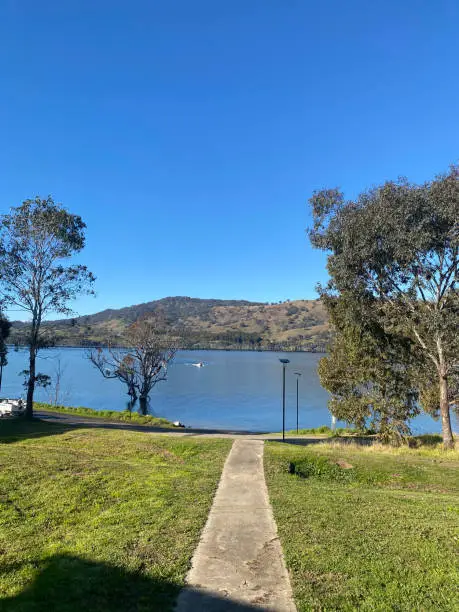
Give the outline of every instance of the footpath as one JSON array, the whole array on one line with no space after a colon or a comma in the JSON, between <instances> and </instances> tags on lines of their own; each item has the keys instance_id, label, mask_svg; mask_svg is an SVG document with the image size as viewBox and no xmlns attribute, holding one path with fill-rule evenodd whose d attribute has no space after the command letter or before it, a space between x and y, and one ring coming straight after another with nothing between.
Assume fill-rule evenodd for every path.
<instances>
[{"instance_id":1,"label":"footpath","mask_svg":"<svg viewBox=\"0 0 459 612\"><path fill-rule=\"evenodd\" d=\"M228 456L207 522L192 560L192 566L187 576L185 588L180 592L175 612L235 612L267 610L279 612L296 612L288 575L285 565L264 477L263 458L263 440L236 439Z\"/></svg>"}]
</instances>

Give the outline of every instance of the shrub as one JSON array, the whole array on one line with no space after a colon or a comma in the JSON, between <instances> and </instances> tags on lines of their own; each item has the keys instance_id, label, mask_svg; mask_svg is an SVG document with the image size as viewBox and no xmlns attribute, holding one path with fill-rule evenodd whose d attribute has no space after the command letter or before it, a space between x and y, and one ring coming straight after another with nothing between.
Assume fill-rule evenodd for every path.
<instances>
[{"instance_id":1,"label":"shrub","mask_svg":"<svg viewBox=\"0 0 459 612\"><path fill-rule=\"evenodd\" d=\"M320 456L309 456L309 457L290 462L288 468L289 473L296 475L302 478L317 478L324 480L347 483L356 480L356 470L352 467L342 467L328 458Z\"/></svg>"},{"instance_id":2,"label":"shrub","mask_svg":"<svg viewBox=\"0 0 459 612\"><path fill-rule=\"evenodd\" d=\"M408 446L412 448L418 448L422 446L435 446L443 442L442 436L439 434L424 434L408 438Z\"/></svg>"}]
</instances>

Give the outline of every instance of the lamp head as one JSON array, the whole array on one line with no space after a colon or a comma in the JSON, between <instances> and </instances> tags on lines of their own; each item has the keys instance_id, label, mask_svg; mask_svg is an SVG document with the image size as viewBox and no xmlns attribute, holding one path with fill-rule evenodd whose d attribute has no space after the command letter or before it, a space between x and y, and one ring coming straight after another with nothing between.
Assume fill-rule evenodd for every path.
<instances>
[{"instance_id":1,"label":"lamp head","mask_svg":"<svg viewBox=\"0 0 459 612\"><path fill-rule=\"evenodd\" d=\"M291 363L290 362L290 360L286 359L279 359L279 361L283 364Z\"/></svg>"}]
</instances>

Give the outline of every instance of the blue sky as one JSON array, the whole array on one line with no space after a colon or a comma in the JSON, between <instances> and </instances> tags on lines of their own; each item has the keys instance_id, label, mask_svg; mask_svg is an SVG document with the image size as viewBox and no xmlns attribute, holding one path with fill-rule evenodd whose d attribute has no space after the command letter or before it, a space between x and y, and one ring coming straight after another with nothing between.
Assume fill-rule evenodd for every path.
<instances>
[{"instance_id":1,"label":"blue sky","mask_svg":"<svg viewBox=\"0 0 459 612\"><path fill-rule=\"evenodd\" d=\"M304 231L310 221L306 203L314 189L339 185L351 197L370 185L401 175L420 182L444 170L458 158L459 126L459 80L457 76L459 5L455 0L386 2L279 0L72 0L3 0L0 7L1 82L0 111L1 213L30 196L51 194L87 222L87 246L81 258L97 276L97 298L83 298L76 305L81 314L177 295L270 301L315 297L315 283L325 278L325 257L309 248Z\"/></svg>"}]
</instances>

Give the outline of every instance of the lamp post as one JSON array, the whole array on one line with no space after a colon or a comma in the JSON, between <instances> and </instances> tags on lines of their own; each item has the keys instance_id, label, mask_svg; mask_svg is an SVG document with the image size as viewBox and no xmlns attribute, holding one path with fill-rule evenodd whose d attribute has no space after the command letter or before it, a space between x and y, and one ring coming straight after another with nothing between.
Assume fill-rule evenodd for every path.
<instances>
[{"instance_id":1,"label":"lamp post","mask_svg":"<svg viewBox=\"0 0 459 612\"><path fill-rule=\"evenodd\" d=\"M290 361L287 359L282 359L278 360L282 363L283 371L283 390L282 395L283 401L282 405L283 413L283 419L282 436L283 442L285 439L285 376L286 366Z\"/></svg>"},{"instance_id":2,"label":"lamp post","mask_svg":"<svg viewBox=\"0 0 459 612\"><path fill-rule=\"evenodd\" d=\"M299 372L294 372L297 378L296 379L296 431L298 435L299 427L299 378L302 374Z\"/></svg>"}]
</instances>

